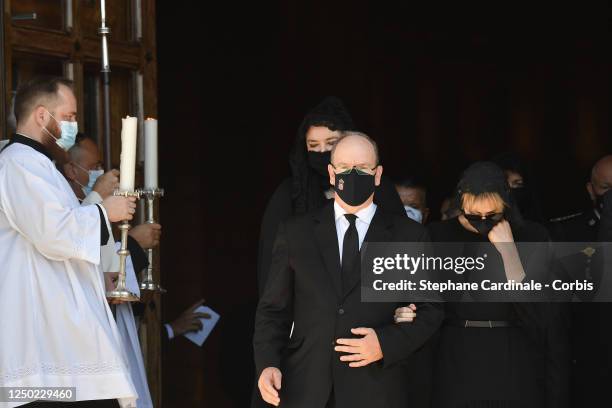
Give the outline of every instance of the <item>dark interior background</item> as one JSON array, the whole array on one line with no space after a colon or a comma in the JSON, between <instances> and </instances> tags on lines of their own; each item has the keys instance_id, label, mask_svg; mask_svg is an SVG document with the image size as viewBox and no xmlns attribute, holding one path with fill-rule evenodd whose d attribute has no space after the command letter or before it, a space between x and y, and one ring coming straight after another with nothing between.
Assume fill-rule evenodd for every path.
<instances>
[{"instance_id":1,"label":"dark interior background","mask_svg":"<svg viewBox=\"0 0 612 408\"><path fill-rule=\"evenodd\" d=\"M256 257L260 220L267 201L278 183L288 175L287 155L299 124L305 113L327 95L336 95L345 101L359 127L378 141L386 174L392 177L416 174L424 178L430 191L430 205L436 218L441 198L450 192L460 173L470 162L510 150L519 152L534 165L545 215L549 218L575 212L588 205L584 186L593 161L612 149L610 133L612 14L606 3L576 2L567 5L515 8L512 3L466 8L465 4L429 6L385 6L378 2L285 1L255 2L158 2L159 109L161 144L161 182L167 193L161 203L163 285L170 291L164 298L164 319L171 320L201 296L222 316L219 324L201 350L182 338L174 340L164 354L164 406L248 407L253 371L251 340L256 293Z\"/></svg>"}]
</instances>

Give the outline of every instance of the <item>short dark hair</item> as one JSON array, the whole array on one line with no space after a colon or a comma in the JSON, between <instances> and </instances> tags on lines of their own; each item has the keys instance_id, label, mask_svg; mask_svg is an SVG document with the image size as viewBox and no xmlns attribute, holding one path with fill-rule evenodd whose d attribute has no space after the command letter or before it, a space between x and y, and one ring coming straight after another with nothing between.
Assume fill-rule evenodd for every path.
<instances>
[{"instance_id":1,"label":"short dark hair","mask_svg":"<svg viewBox=\"0 0 612 408\"><path fill-rule=\"evenodd\" d=\"M407 177L396 181L395 184L398 187L410 188L419 189L423 191L426 195L427 189L425 183L417 176L410 176L412 177Z\"/></svg>"},{"instance_id":2,"label":"short dark hair","mask_svg":"<svg viewBox=\"0 0 612 408\"><path fill-rule=\"evenodd\" d=\"M427 199L427 188L420 178L417 176L412 176L414 177L409 177L395 181L395 187L413 188L417 190L421 190L423 193L423 199L426 203Z\"/></svg>"},{"instance_id":3,"label":"short dark hair","mask_svg":"<svg viewBox=\"0 0 612 408\"><path fill-rule=\"evenodd\" d=\"M60 85L73 89L73 81L63 77L45 76L39 76L31 79L26 82L21 84L18 89L15 97L14 106L15 117L18 124L23 120L44 100L52 100L57 97Z\"/></svg>"}]
</instances>

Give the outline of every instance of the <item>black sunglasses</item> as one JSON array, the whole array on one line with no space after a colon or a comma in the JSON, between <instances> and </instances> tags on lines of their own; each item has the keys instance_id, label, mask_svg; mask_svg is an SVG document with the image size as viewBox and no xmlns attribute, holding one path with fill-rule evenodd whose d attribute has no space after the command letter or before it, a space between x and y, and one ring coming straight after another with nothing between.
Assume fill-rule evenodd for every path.
<instances>
[{"instance_id":1,"label":"black sunglasses","mask_svg":"<svg viewBox=\"0 0 612 408\"><path fill-rule=\"evenodd\" d=\"M461 211L465 218L469 221L490 220L495 221L499 221L503 218L504 214L503 212L499 213L494 213L485 215L473 214L469 214L464 212L466 211L462 210Z\"/></svg>"}]
</instances>

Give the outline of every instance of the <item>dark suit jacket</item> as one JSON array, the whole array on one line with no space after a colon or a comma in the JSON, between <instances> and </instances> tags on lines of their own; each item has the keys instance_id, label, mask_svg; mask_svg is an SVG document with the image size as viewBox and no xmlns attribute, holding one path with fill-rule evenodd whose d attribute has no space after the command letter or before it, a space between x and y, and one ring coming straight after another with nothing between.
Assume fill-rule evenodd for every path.
<instances>
[{"instance_id":1,"label":"dark suit jacket","mask_svg":"<svg viewBox=\"0 0 612 408\"><path fill-rule=\"evenodd\" d=\"M571 407L578 408L601 405L601 401L609 398L609 388L612 383L612 328L609 322L612 311L612 304L608 303L572 302L570 319L571 351ZM583 213L555 220L550 224L551 234L558 242L584 242L584 248L597 248L597 242L612 242L612 213L603 213L600 220L593 210L589 209ZM585 280L590 273L593 281L598 282L604 274L610 272L604 270L605 265L602 251L598 249L591 257L582 252L577 250L583 247L577 246L576 256L566 258L560 262L563 277L569 280Z\"/></svg>"},{"instance_id":2,"label":"dark suit jacket","mask_svg":"<svg viewBox=\"0 0 612 408\"><path fill-rule=\"evenodd\" d=\"M273 245L280 223L293 215L292 182L292 178L287 178L280 184L271 197L266 207L263 217L261 226L258 253L258 263L257 270L259 294L261 297L266 284L270 268ZM375 189L374 201L378 207L385 210L385 212L396 214L405 217L406 213L401 200L396 190L394 184L384 176L381 179L381 184Z\"/></svg>"},{"instance_id":3,"label":"dark suit jacket","mask_svg":"<svg viewBox=\"0 0 612 408\"><path fill-rule=\"evenodd\" d=\"M443 317L440 305L425 303L418 304L418 316L413 323L394 324L393 315L398 303L361 303L359 279L355 281L345 293L341 293L342 287L337 236L332 202L313 213L289 219L280 225L274 247L269 279L258 306L255 322L254 347L257 376L266 367L277 367L282 371L281 406L285 408L324 408L333 387L338 407L399 408L414 407L410 403L410 376L419 376L419 367L412 363L425 361L415 356L440 325ZM358 327L375 328L384 356L383 360L362 368L349 368L348 363L339 361L340 353L333 350L337 338L354 338L349 329ZM405 217L387 214L378 207L364 240L371 242L416 242L428 240L428 235L421 225ZM289 339L292 322L296 325Z\"/></svg>"}]
</instances>

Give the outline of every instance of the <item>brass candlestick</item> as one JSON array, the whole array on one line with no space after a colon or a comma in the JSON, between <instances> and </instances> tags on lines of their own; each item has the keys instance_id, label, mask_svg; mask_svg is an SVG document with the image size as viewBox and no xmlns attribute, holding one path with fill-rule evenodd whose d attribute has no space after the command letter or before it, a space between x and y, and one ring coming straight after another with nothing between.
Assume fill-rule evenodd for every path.
<instances>
[{"instance_id":1,"label":"brass candlestick","mask_svg":"<svg viewBox=\"0 0 612 408\"><path fill-rule=\"evenodd\" d=\"M120 267L118 279L116 287L114 290L106 292L106 297L119 300L126 302L135 302L141 300L135 294L127 290L126 283L126 260L130 253L127 247L128 233L130 226L129 221L123 220L119 226L121 233L121 247L117 252L120 258ZM114 196L135 197L140 198L141 193L138 191L115 191Z\"/></svg>"},{"instance_id":2,"label":"brass candlestick","mask_svg":"<svg viewBox=\"0 0 612 408\"><path fill-rule=\"evenodd\" d=\"M153 253L153 248L149 248L147 251L148 255L148 262L149 264L143 277L140 287L140 291L150 291L158 293L166 293L167 291L154 281L153 273L154 269L153 260L154 260ZM154 212L154 206L156 198L161 198L164 194L164 190L159 188L152 189L144 189L139 191L146 197L147 214L146 223L151 224L155 223Z\"/></svg>"}]
</instances>

